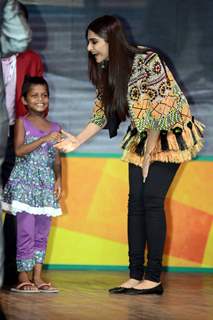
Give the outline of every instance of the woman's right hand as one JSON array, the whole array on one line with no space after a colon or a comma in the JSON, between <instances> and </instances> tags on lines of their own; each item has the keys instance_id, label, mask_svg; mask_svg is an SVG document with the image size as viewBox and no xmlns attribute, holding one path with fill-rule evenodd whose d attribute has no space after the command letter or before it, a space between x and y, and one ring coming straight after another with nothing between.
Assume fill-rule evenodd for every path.
<instances>
[{"instance_id":1,"label":"woman's right hand","mask_svg":"<svg viewBox=\"0 0 213 320\"><path fill-rule=\"evenodd\" d=\"M65 137L62 141L54 145L59 151L64 152L70 152L75 150L76 149L80 146L80 140L79 142L78 138L63 130L61 130L62 135Z\"/></svg>"}]
</instances>

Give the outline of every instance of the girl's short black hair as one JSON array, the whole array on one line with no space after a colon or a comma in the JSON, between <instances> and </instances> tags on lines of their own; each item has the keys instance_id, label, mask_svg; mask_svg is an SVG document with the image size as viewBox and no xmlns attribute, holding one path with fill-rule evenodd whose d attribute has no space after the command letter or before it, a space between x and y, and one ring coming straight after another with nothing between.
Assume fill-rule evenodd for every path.
<instances>
[{"instance_id":1,"label":"girl's short black hair","mask_svg":"<svg viewBox=\"0 0 213 320\"><path fill-rule=\"evenodd\" d=\"M25 99L26 98L29 91L31 87L31 86L36 85L42 85L46 87L48 95L49 97L49 87L47 81L42 77L35 77L25 76L24 82L22 88L22 95Z\"/></svg>"}]
</instances>

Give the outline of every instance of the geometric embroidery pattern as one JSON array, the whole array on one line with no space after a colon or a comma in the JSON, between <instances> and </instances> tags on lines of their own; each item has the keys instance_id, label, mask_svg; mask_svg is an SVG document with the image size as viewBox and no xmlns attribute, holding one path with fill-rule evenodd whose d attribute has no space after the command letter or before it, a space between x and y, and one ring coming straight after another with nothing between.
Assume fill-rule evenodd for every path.
<instances>
[{"instance_id":1,"label":"geometric embroidery pattern","mask_svg":"<svg viewBox=\"0 0 213 320\"><path fill-rule=\"evenodd\" d=\"M139 132L149 129L167 130L174 126L177 123L181 125L191 118L189 107L186 99L167 66L163 65L157 54L150 51L148 54L138 54L136 55L133 63L132 74L130 78L128 89L128 101L131 115ZM144 68L140 68L142 64Z\"/></svg>"},{"instance_id":2,"label":"geometric embroidery pattern","mask_svg":"<svg viewBox=\"0 0 213 320\"><path fill-rule=\"evenodd\" d=\"M133 120L139 132L141 132L147 129L168 130L177 124L182 127L184 123L191 119L191 115L188 103L185 97L167 66L162 63L159 57L156 53L150 52L145 54L136 54L133 62L132 71L128 85L128 90L127 97L129 108L129 113ZM106 119L103 106L101 102L101 97L97 96L94 103L93 114L90 121L101 127L105 124Z\"/></svg>"}]
</instances>

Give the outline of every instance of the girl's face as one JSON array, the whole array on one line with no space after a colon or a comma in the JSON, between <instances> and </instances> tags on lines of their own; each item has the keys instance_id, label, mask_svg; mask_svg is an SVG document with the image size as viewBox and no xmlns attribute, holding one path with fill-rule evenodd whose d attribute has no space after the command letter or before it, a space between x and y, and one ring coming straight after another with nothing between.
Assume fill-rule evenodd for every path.
<instances>
[{"instance_id":1,"label":"girl's face","mask_svg":"<svg viewBox=\"0 0 213 320\"><path fill-rule=\"evenodd\" d=\"M108 60L109 58L109 44L105 40L95 33L93 31L89 30L88 33L88 43L87 50L94 56L97 63L99 63L105 60Z\"/></svg>"},{"instance_id":2,"label":"girl's face","mask_svg":"<svg viewBox=\"0 0 213 320\"><path fill-rule=\"evenodd\" d=\"M26 97L22 97L22 101L27 107L30 112L39 113L44 113L44 111L48 108L49 104L49 98L47 89L45 85L41 85L37 84L35 85L31 85Z\"/></svg>"}]
</instances>

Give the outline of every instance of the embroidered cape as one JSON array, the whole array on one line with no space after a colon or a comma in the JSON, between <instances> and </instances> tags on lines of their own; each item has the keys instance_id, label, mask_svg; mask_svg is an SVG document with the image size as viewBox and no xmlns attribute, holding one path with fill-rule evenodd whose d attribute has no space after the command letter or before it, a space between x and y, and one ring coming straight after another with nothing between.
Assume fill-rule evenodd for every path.
<instances>
[{"instance_id":1,"label":"embroidered cape","mask_svg":"<svg viewBox=\"0 0 213 320\"><path fill-rule=\"evenodd\" d=\"M166 64L160 60L159 56L155 53L151 51L145 54L136 54L133 62L132 71L128 85L127 97L129 109L129 116L131 121L131 125L123 139L122 148L124 149L123 160L142 166L144 151L146 147L146 141L149 129L159 130L160 134L156 146L151 156L151 161L174 162L178 163L189 160L199 152L203 145L203 132L204 126L192 117L189 105L184 95ZM106 118L100 96L96 97L91 122L96 124L101 127L106 123Z\"/></svg>"}]
</instances>

